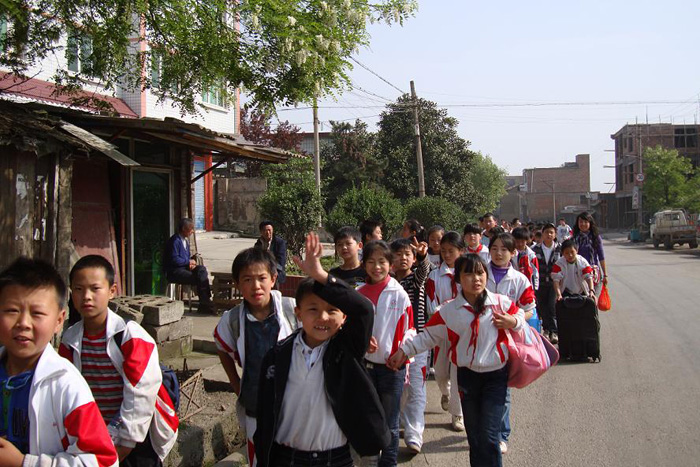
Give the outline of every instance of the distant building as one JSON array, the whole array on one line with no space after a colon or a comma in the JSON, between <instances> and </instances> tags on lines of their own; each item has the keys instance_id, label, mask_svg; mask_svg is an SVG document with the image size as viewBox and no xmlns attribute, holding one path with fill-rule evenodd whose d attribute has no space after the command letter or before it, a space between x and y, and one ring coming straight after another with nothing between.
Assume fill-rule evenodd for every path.
<instances>
[{"instance_id":1,"label":"distant building","mask_svg":"<svg viewBox=\"0 0 700 467\"><path fill-rule=\"evenodd\" d=\"M590 156L586 154L578 154L573 162L567 162L558 167L524 169L522 176L513 176L507 177L507 195L502 199L500 209L500 217L507 220L518 217L523 221L546 222L551 222L563 216L570 224L579 212L586 210L594 210L598 200L598 192L590 192Z\"/></svg>"},{"instance_id":2,"label":"distant building","mask_svg":"<svg viewBox=\"0 0 700 467\"><path fill-rule=\"evenodd\" d=\"M700 148L698 144L698 135L700 131L700 125L693 125L662 123L658 124L639 124L625 125L610 137L615 141L615 199L608 199L608 222L612 228L628 228L636 225L638 221L637 201L639 198L635 191L643 193L643 163L640 171L640 164L643 153L646 148L660 146L666 149L676 149L681 156L688 157L696 168L700 165ZM643 218L648 219L652 213L644 212Z\"/></svg>"},{"instance_id":3,"label":"distant building","mask_svg":"<svg viewBox=\"0 0 700 467\"><path fill-rule=\"evenodd\" d=\"M302 153L305 153L310 155L314 154L314 132L301 132L302 138L300 148ZM332 144L331 137L331 132L319 132L319 139L320 145L321 151L324 146Z\"/></svg>"}]
</instances>

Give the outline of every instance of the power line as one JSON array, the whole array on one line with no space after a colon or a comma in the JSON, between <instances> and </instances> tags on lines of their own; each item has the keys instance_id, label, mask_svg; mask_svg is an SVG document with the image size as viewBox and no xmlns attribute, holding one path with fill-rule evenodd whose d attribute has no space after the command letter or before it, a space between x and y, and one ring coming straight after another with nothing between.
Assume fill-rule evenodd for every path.
<instances>
[{"instance_id":1,"label":"power line","mask_svg":"<svg viewBox=\"0 0 700 467\"><path fill-rule=\"evenodd\" d=\"M356 59L350 55L350 59L359 65L363 68L371 73L381 80L395 89L401 93L402 95L407 93L402 90L375 72L365 65L360 62Z\"/></svg>"}]
</instances>

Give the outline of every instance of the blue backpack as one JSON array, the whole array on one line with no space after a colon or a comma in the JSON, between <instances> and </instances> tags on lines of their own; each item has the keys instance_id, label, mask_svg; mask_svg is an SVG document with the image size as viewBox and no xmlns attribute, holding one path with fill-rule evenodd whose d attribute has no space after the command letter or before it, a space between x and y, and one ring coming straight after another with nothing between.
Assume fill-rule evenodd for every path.
<instances>
[{"instance_id":1,"label":"blue backpack","mask_svg":"<svg viewBox=\"0 0 700 467\"><path fill-rule=\"evenodd\" d=\"M162 381L177 413L180 401L180 389L178 380L175 371L170 368L165 366L162 362L159 362L162 375ZM122 330L114 335L113 337L119 349L121 350L124 330Z\"/></svg>"}]
</instances>

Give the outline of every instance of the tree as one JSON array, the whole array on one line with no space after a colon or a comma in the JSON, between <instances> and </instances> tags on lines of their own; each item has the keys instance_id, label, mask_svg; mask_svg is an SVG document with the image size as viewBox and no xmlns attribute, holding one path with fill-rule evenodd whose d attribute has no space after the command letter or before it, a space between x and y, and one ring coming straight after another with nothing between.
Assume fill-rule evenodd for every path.
<instances>
[{"instance_id":1,"label":"tree","mask_svg":"<svg viewBox=\"0 0 700 467\"><path fill-rule=\"evenodd\" d=\"M271 117L270 113L260 109L252 108L247 105L241 109L241 115L240 132L245 139L252 142L295 152L300 152L302 138L301 129L288 121L280 122L273 132L271 128ZM246 160L246 177L261 177L263 162Z\"/></svg>"},{"instance_id":2,"label":"tree","mask_svg":"<svg viewBox=\"0 0 700 467\"><path fill-rule=\"evenodd\" d=\"M346 122L339 122L331 121L331 144L323 146L321 153L322 168L321 173L323 180L327 183L326 196L326 208L331 209L336 203L338 198L350 188L362 186L376 187L383 175L383 165L377 160L374 145L375 135L368 131L367 123L358 120L353 124Z\"/></svg>"},{"instance_id":3,"label":"tree","mask_svg":"<svg viewBox=\"0 0 700 467\"><path fill-rule=\"evenodd\" d=\"M402 23L417 10L415 0L342 0L288 1L176 0L5 0L0 3L0 13L10 23L4 39L5 51L0 57L0 66L21 75L45 58L57 54L67 54L69 61L79 58L82 66L75 74L62 71L53 78L70 89L98 76L105 89L155 87L152 79L144 71L151 68L157 69L158 85L154 90L162 97L171 97L185 113L196 113L198 96L215 88L229 100L228 90L244 88L258 106L271 108L276 104L294 104L331 94L349 84L347 72L351 67L348 59L358 48L369 43L368 22ZM149 44L147 51L133 46L135 42ZM61 40L69 37L69 48Z\"/></svg>"},{"instance_id":4,"label":"tree","mask_svg":"<svg viewBox=\"0 0 700 467\"><path fill-rule=\"evenodd\" d=\"M363 186L359 188L353 187L340 196L336 204L329 214L326 226L328 231L333 234L343 226L358 226L361 221L369 219L381 221L383 225L384 236L388 237L401 227L404 217L404 210L400 202L387 191L381 188L374 188Z\"/></svg>"},{"instance_id":5,"label":"tree","mask_svg":"<svg viewBox=\"0 0 700 467\"><path fill-rule=\"evenodd\" d=\"M409 200L406 204L406 219L416 219L427 229L434 225L441 225L447 230L454 230L461 231L466 223L468 218L462 209L457 205L443 198L426 196L422 198L414 198Z\"/></svg>"},{"instance_id":6,"label":"tree","mask_svg":"<svg viewBox=\"0 0 700 467\"><path fill-rule=\"evenodd\" d=\"M303 248L306 234L316 228L323 214L323 200L316 188L312 161L308 159L295 158L290 160L285 164L269 164L263 168L263 174L267 180L267 192L257 201L261 216L273 222L276 230L286 241L291 255L300 255Z\"/></svg>"},{"instance_id":7,"label":"tree","mask_svg":"<svg viewBox=\"0 0 700 467\"><path fill-rule=\"evenodd\" d=\"M659 145L654 148L646 148L644 152L644 168L645 178L642 192L645 209L656 211L668 208L689 207L684 203L693 199L693 183L688 182L694 173L692 162L687 158L679 155L677 150L664 149Z\"/></svg>"},{"instance_id":8,"label":"tree","mask_svg":"<svg viewBox=\"0 0 700 467\"><path fill-rule=\"evenodd\" d=\"M426 194L430 196L441 197L459 206L467 213L473 215L497 204L502 194L505 184L504 173L487 157L469 150L470 143L459 136L457 131L458 121L448 115L446 110L438 108L437 104L420 98L418 104L423 156ZM387 105L388 109L381 114L377 139L378 152L388 168L382 184L399 199L408 199L417 195L418 180L414 141L413 100L405 94L394 103Z\"/></svg>"}]
</instances>

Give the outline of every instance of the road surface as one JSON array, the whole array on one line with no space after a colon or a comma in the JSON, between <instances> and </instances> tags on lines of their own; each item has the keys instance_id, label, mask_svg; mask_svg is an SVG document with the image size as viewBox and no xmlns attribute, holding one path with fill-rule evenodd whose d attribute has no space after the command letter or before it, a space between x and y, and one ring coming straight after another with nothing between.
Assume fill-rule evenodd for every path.
<instances>
[{"instance_id":1,"label":"road surface","mask_svg":"<svg viewBox=\"0 0 700 467\"><path fill-rule=\"evenodd\" d=\"M510 467L700 466L700 250L689 250L685 245L672 251L654 250L651 246L606 242L605 247L613 309L601 315L601 363L561 364L551 370L529 388L513 391L512 421L513 427L508 453L504 457L504 465ZM466 435L450 431L450 416L439 408L439 393L435 382L430 380L425 443L421 454L412 457L400 441L400 466L467 466Z\"/></svg>"}]
</instances>

